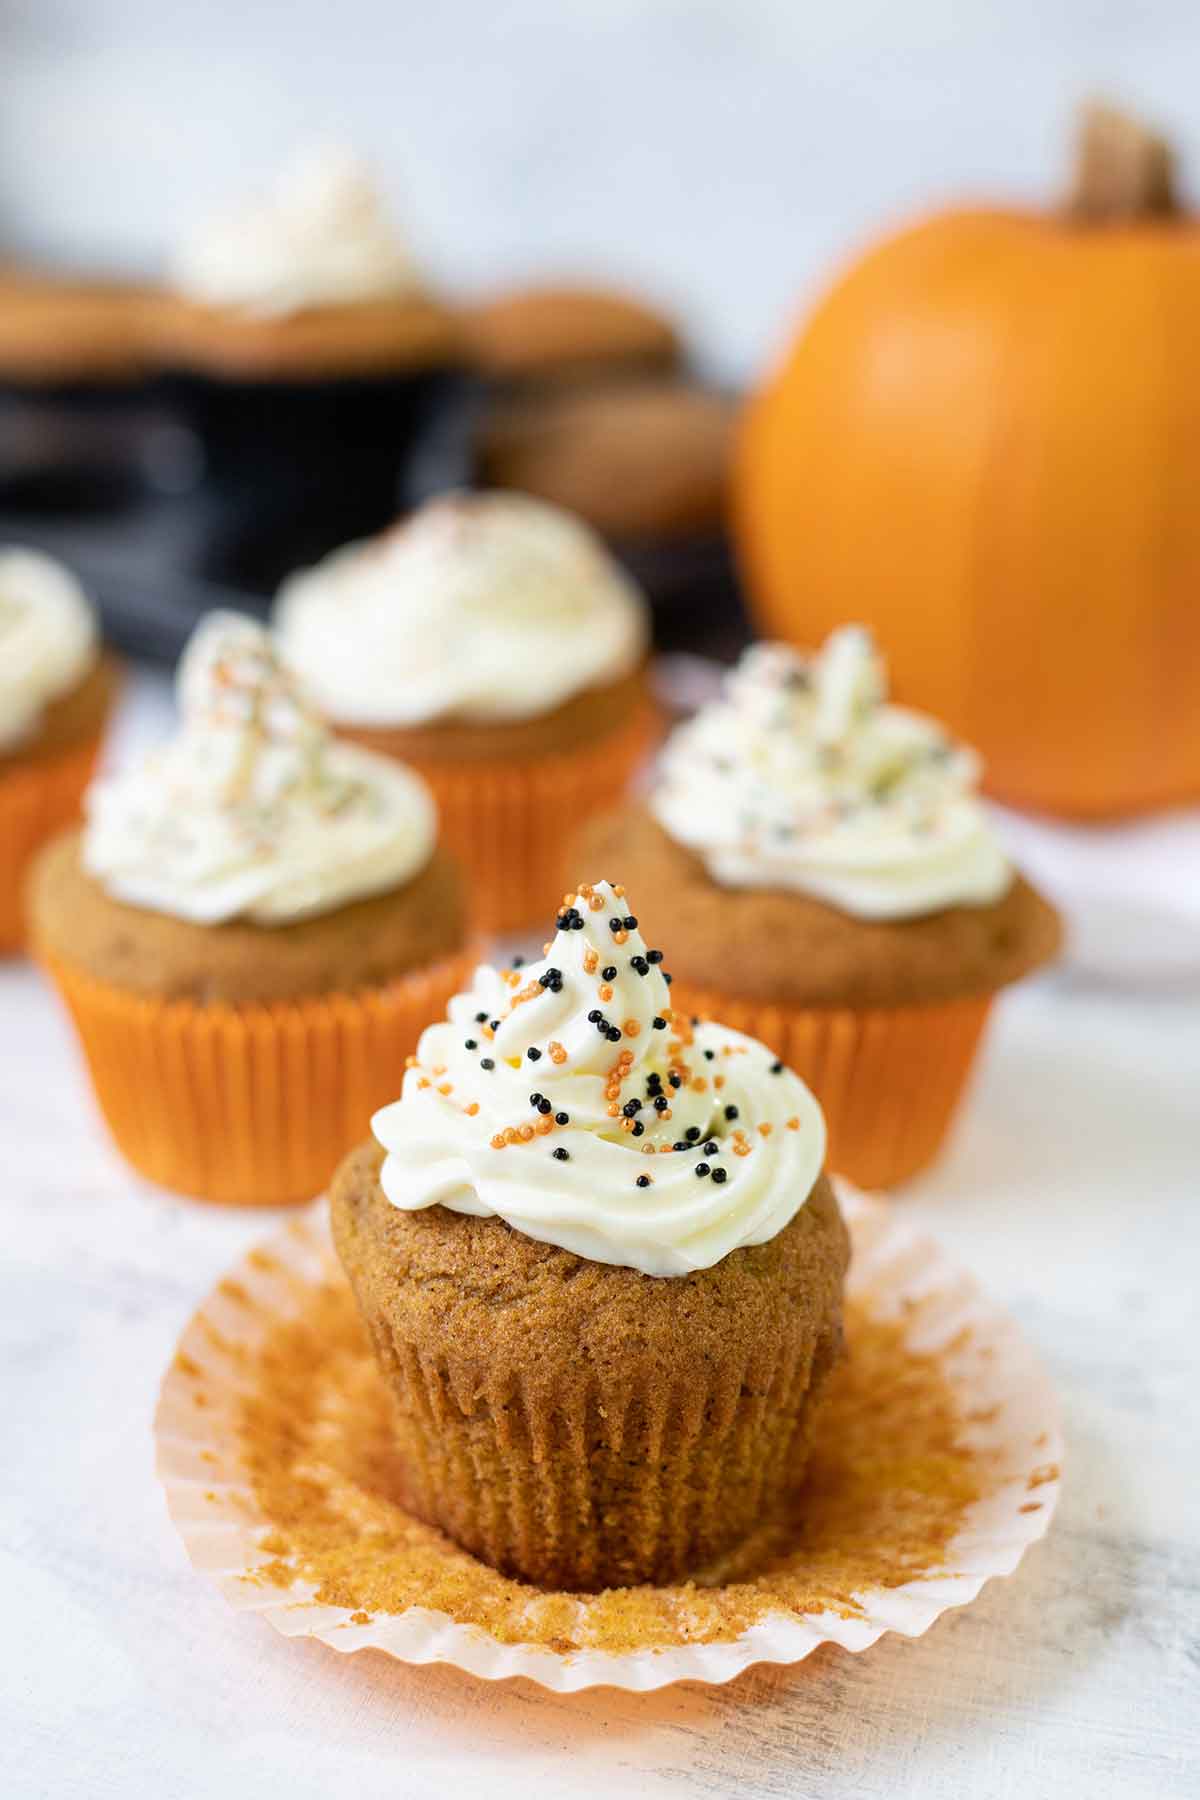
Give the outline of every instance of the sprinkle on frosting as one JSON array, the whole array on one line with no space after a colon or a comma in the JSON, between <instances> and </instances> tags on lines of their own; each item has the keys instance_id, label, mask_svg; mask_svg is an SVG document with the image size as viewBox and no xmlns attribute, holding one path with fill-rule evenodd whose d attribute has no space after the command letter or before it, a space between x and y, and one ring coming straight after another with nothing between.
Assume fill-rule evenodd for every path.
<instances>
[{"instance_id":1,"label":"sprinkle on frosting","mask_svg":"<svg viewBox=\"0 0 1200 1800\"><path fill-rule=\"evenodd\" d=\"M834 632L819 653L809 657L781 644L755 644L726 679L723 696L672 733L663 754L650 808L671 837L700 854L713 880L730 887L789 888L863 918L905 918L956 905L990 905L1008 890L1013 874L978 798L979 760L925 716L887 703L885 673L868 632L854 625Z\"/></svg>"},{"instance_id":2,"label":"sprinkle on frosting","mask_svg":"<svg viewBox=\"0 0 1200 1800\"><path fill-rule=\"evenodd\" d=\"M276 605L276 624L283 655L330 718L346 723L401 727L440 721L496 723L542 716L585 690L616 681L633 672L646 652L647 628L644 598L589 528L557 508L513 492L442 496L378 538L346 546L285 583Z\"/></svg>"},{"instance_id":3,"label":"sprinkle on frosting","mask_svg":"<svg viewBox=\"0 0 1200 1800\"><path fill-rule=\"evenodd\" d=\"M46 705L82 682L95 660L97 649L94 615L82 587L64 566L36 550L13 547L0 549L0 751L16 747L36 733Z\"/></svg>"},{"instance_id":4,"label":"sprinkle on frosting","mask_svg":"<svg viewBox=\"0 0 1200 1800\"><path fill-rule=\"evenodd\" d=\"M375 1115L373 1130L386 1151L382 1187L394 1206L414 1210L440 1203L462 1213L500 1217L528 1235L594 1259L665 1277L711 1266L737 1247L766 1241L783 1228L807 1198L825 1160L823 1115L808 1088L789 1070L773 1079L771 1051L727 1027L674 1014L660 956L648 949L618 889L601 881L564 896L544 962L519 972L529 980L514 993L511 970L480 966L469 991L450 1001L447 1020L426 1029L397 1101ZM720 1095L701 1072L707 1057L727 1059L726 1085ZM614 958L612 918L620 917L625 943ZM483 1018L489 1021L488 1056L480 1055ZM614 1003L600 1005L600 985L613 987ZM596 965L601 959L616 972L605 984Z\"/></svg>"},{"instance_id":5,"label":"sprinkle on frosting","mask_svg":"<svg viewBox=\"0 0 1200 1800\"><path fill-rule=\"evenodd\" d=\"M284 167L270 192L240 208L204 223L178 248L172 274L179 290L206 305L236 308L259 316L282 316L313 308L375 301L412 292L417 284L412 258L389 222L367 169L349 149L328 143L303 152Z\"/></svg>"},{"instance_id":6,"label":"sprinkle on frosting","mask_svg":"<svg viewBox=\"0 0 1200 1800\"><path fill-rule=\"evenodd\" d=\"M83 848L84 866L119 900L204 924L242 917L267 926L326 911L352 900L402 885L427 864L437 833L434 803L424 784L402 765L334 740L281 662L265 629L236 613L216 612L198 625L181 660L176 681L181 721L176 737L128 770L92 788Z\"/></svg>"}]
</instances>

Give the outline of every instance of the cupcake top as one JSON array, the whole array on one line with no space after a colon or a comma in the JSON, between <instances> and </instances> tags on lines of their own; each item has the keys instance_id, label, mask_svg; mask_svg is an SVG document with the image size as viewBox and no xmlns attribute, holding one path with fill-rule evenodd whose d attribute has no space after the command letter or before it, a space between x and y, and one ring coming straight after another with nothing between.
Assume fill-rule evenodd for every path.
<instances>
[{"instance_id":1,"label":"cupcake top","mask_svg":"<svg viewBox=\"0 0 1200 1800\"><path fill-rule=\"evenodd\" d=\"M348 725L405 727L441 722L501 723L543 715L586 690L630 675L646 652L647 620L644 599L588 528L557 508L515 493L454 494L434 501L379 538L347 546L285 583L277 602L276 625L282 654L329 717Z\"/></svg>"},{"instance_id":2,"label":"cupcake top","mask_svg":"<svg viewBox=\"0 0 1200 1800\"><path fill-rule=\"evenodd\" d=\"M234 612L216 612L200 623L183 654L176 679L181 724L172 740L90 791L83 843L83 866L116 899L197 923L213 924L237 918L264 925L284 924L405 883L428 863L436 838L436 812L426 785L400 764L334 740L279 661L266 630Z\"/></svg>"},{"instance_id":3,"label":"cupcake top","mask_svg":"<svg viewBox=\"0 0 1200 1800\"><path fill-rule=\"evenodd\" d=\"M649 806L670 837L699 854L713 880L730 888L793 889L862 919L903 919L959 905L989 905L1008 891L1013 874L977 796L980 763L973 752L952 742L935 720L886 702L885 671L867 630L851 625L833 633L819 653L809 656L775 643L753 645L726 679L721 698L674 731L665 748Z\"/></svg>"},{"instance_id":4,"label":"cupcake top","mask_svg":"<svg viewBox=\"0 0 1200 1800\"><path fill-rule=\"evenodd\" d=\"M18 747L36 733L46 705L79 685L93 665L98 651L95 615L80 584L64 566L38 551L15 547L0 549L0 751Z\"/></svg>"},{"instance_id":5,"label":"cupcake top","mask_svg":"<svg viewBox=\"0 0 1200 1800\"><path fill-rule=\"evenodd\" d=\"M354 154L342 146L324 145L298 156L283 169L269 193L201 225L175 252L172 270L174 284L183 294L206 305L238 309L261 317L277 317L319 307L336 307L412 294L419 286L411 256L390 223L367 170Z\"/></svg>"},{"instance_id":6,"label":"cupcake top","mask_svg":"<svg viewBox=\"0 0 1200 1800\"><path fill-rule=\"evenodd\" d=\"M543 959L529 966L477 968L471 989L450 1001L447 1021L427 1028L405 1076L400 1099L374 1116L373 1130L386 1151L380 1180L389 1202L406 1211L440 1204L461 1213L499 1217L526 1235L597 1261L667 1277L709 1267L737 1248L768 1241L804 1205L824 1165L824 1118L810 1091L764 1045L720 1025L675 1016L660 950L647 948L622 887L600 881L566 897Z\"/></svg>"}]
</instances>

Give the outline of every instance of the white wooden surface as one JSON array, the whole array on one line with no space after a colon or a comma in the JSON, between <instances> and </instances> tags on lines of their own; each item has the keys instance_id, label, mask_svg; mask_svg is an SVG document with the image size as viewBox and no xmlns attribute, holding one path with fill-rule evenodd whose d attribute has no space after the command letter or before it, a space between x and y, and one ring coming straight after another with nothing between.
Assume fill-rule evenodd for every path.
<instances>
[{"instance_id":1,"label":"white wooden surface","mask_svg":"<svg viewBox=\"0 0 1200 1800\"><path fill-rule=\"evenodd\" d=\"M136 1183L109 1151L83 1089L64 1020L29 967L0 967L0 1406L6 1459L0 1485L0 1794L86 1800L133 1796L354 1796L680 1796L1061 1797L1163 1800L1200 1793L1200 1047L1200 994L1110 992L1061 975L1005 999L962 1125L942 1163L900 1203L1009 1304L1040 1348L1061 1390L1069 1451L1058 1522L1016 1575L915 1643L889 1639L859 1659L828 1651L794 1670L758 1669L727 1688L555 1698L521 1682L491 1688L446 1669L414 1670L280 1639L260 1621L235 1617L186 1564L154 1483L149 1429L158 1380L183 1321L223 1268L276 1220L177 1202Z\"/></svg>"}]
</instances>

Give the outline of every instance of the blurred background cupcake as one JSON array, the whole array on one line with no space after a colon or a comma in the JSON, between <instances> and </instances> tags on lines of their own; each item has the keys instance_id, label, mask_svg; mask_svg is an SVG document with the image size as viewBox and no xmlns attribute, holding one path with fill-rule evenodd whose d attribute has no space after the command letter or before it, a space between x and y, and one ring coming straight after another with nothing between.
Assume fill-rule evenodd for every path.
<instances>
[{"instance_id":1,"label":"blurred background cupcake","mask_svg":"<svg viewBox=\"0 0 1200 1800\"><path fill-rule=\"evenodd\" d=\"M563 833L619 795L650 746L654 715L647 678L648 614L643 597L588 528L560 510L519 494L486 493L443 497L379 538L348 546L283 584L274 613L281 655L339 734L418 769L437 797L445 840L469 872L475 919L484 930L506 932L531 927L560 880Z\"/></svg>"},{"instance_id":2,"label":"blurred background cupcake","mask_svg":"<svg viewBox=\"0 0 1200 1800\"><path fill-rule=\"evenodd\" d=\"M85 592L69 571L37 551L11 546L0 549L0 953L17 950L24 936L24 882L29 863L41 844L77 816L85 787L93 770L116 689L115 664L102 652L94 610Z\"/></svg>"},{"instance_id":3,"label":"blurred background cupcake","mask_svg":"<svg viewBox=\"0 0 1200 1800\"><path fill-rule=\"evenodd\" d=\"M172 738L91 790L86 828L62 835L42 851L31 883L32 943L71 1011L97 1100L117 1146L139 1172L167 1188L205 1199L256 1205L312 1198L394 1087L422 1028L440 1013L465 972L466 898L455 864L439 844L435 803L418 777L395 762L332 740L281 667L263 628L234 614L215 614L198 629L178 669L180 721Z\"/></svg>"}]
</instances>

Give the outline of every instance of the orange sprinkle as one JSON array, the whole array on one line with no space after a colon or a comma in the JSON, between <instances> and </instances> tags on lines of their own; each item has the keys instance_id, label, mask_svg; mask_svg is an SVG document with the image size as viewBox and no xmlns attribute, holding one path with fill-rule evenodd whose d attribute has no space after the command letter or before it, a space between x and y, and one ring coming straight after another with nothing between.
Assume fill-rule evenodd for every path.
<instances>
[{"instance_id":1,"label":"orange sprinkle","mask_svg":"<svg viewBox=\"0 0 1200 1800\"><path fill-rule=\"evenodd\" d=\"M787 1124L787 1128L794 1131L798 1130L800 1126L800 1122L798 1117L793 1117L788 1119Z\"/></svg>"},{"instance_id":2,"label":"orange sprinkle","mask_svg":"<svg viewBox=\"0 0 1200 1800\"><path fill-rule=\"evenodd\" d=\"M771 1122L761 1122L758 1127L759 1134L764 1138L770 1137L773 1128Z\"/></svg>"},{"instance_id":3,"label":"orange sprinkle","mask_svg":"<svg viewBox=\"0 0 1200 1800\"><path fill-rule=\"evenodd\" d=\"M585 953L583 959L584 972L590 975L594 973L599 963L599 955L595 949L589 948Z\"/></svg>"},{"instance_id":4,"label":"orange sprinkle","mask_svg":"<svg viewBox=\"0 0 1200 1800\"><path fill-rule=\"evenodd\" d=\"M405 1060L405 1068L410 1069L418 1066L418 1060L416 1056L409 1054Z\"/></svg>"},{"instance_id":5,"label":"orange sprinkle","mask_svg":"<svg viewBox=\"0 0 1200 1800\"><path fill-rule=\"evenodd\" d=\"M549 1114L540 1116L535 1129L539 1134L544 1136L550 1133L554 1128L554 1120Z\"/></svg>"},{"instance_id":6,"label":"orange sprinkle","mask_svg":"<svg viewBox=\"0 0 1200 1800\"><path fill-rule=\"evenodd\" d=\"M534 980L528 983L524 989L514 995L512 1001L512 1007L528 1002L547 990L543 989L538 981Z\"/></svg>"},{"instance_id":7,"label":"orange sprinkle","mask_svg":"<svg viewBox=\"0 0 1200 1800\"><path fill-rule=\"evenodd\" d=\"M659 1146L659 1154L670 1154L672 1149L670 1145L664 1143ZM653 1148L651 1145L649 1148Z\"/></svg>"},{"instance_id":8,"label":"orange sprinkle","mask_svg":"<svg viewBox=\"0 0 1200 1800\"><path fill-rule=\"evenodd\" d=\"M594 912L602 910L604 905L603 897L597 894L593 893L588 898L589 909Z\"/></svg>"},{"instance_id":9,"label":"orange sprinkle","mask_svg":"<svg viewBox=\"0 0 1200 1800\"><path fill-rule=\"evenodd\" d=\"M627 1133L632 1133L635 1121L631 1118L625 1118L622 1122L622 1130Z\"/></svg>"},{"instance_id":10,"label":"orange sprinkle","mask_svg":"<svg viewBox=\"0 0 1200 1800\"><path fill-rule=\"evenodd\" d=\"M615 1098L614 1098L606 1109L609 1117L617 1117L620 1112L620 1107Z\"/></svg>"},{"instance_id":11,"label":"orange sprinkle","mask_svg":"<svg viewBox=\"0 0 1200 1800\"><path fill-rule=\"evenodd\" d=\"M707 1088L707 1081L705 1077L701 1076L695 1076L690 1084L693 1091L700 1092L704 1092Z\"/></svg>"},{"instance_id":12,"label":"orange sprinkle","mask_svg":"<svg viewBox=\"0 0 1200 1800\"><path fill-rule=\"evenodd\" d=\"M628 932L623 928L613 933L613 939L616 944L621 945L627 942L628 936Z\"/></svg>"},{"instance_id":13,"label":"orange sprinkle","mask_svg":"<svg viewBox=\"0 0 1200 1800\"><path fill-rule=\"evenodd\" d=\"M429 1079L423 1076L419 1078L418 1085L418 1089L427 1089L432 1085Z\"/></svg>"},{"instance_id":14,"label":"orange sprinkle","mask_svg":"<svg viewBox=\"0 0 1200 1800\"><path fill-rule=\"evenodd\" d=\"M560 1065L567 1060L567 1054L564 1047L557 1041L551 1041L548 1046L548 1053L551 1059L556 1065Z\"/></svg>"},{"instance_id":15,"label":"orange sprinkle","mask_svg":"<svg viewBox=\"0 0 1200 1800\"><path fill-rule=\"evenodd\" d=\"M519 1140L519 1135L515 1127L508 1127L505 1131L504 1136L507 1144L516 1144Z\"/></svg>"},{"instance_id":16,"label":"orange sprinkle","mask_svg":"<svg viewBox=\"0 0 1200 1800\"><path fill-rule=\"evenodd\" d=\"M640 1035L640 1025L637 1020L629 1019L624 1022L623 1029L626 1035L631 1038L635 1038Z\"/></svg>"},{"instance_id":17,"label":"orange sprinkle","mask_svg":"<svg viewBox=\"0 0 1200 1800\"><path fill-rule=\"evenodd\" d=\"M469 1116L473 1117L477 1115L479 1111L479 1103L475 1102L470 1102L464 1109L465 1113Z\"/></svg>"},{"instance_id":18,"label":"orange sprinkle","mask_svg":"<svg viewBox=\"0 0 1200 1800\"><path fill-rule=\"evenodd\" d=\"M506 1140L503 1133L497 1133L491 1137L490 1144L492 1148L497 1150L502 1149L505 1145Z\"/></svg>"},{"instance_id":19,"label":"orange sprinkle","mask_svg":"<svg viewBox=\"0 0 1200 1800\"><path fill-rule=\"evenodd\" d=\"M654 1146L651 1144L646 1144L642 1146L643 1154L653 1155L655 1153Z\"/></svg>"},{"instance_id":20,"label":"orange sprinkle","mask_svg":"<svg viewBox=\"0 0 1200 1800\"><path fill-rule=\"evenodd\" d=\"M714 1089L721 1090L725 1085L726 1079L724 1075L718 1074L713 1077Z\"/></svg>"},{"instance_id":21,"label":"orange sprinkle","mask_svg":"<svg viewBox=\"0 0 1200 1800\"><path fill-rule=\"evenodd\" d=\"M519 1136L522 1141L527 1142L531 1141L534 1135L534 1127L530 1124L526 1124L519 1128Z\"/></svg>"},{"instance_id":22,"label":"orange sprinkle","mask_svg":"<svg viewBox=\"0 0 1200 1800\"><path fill-rule=\"evenodd\" d=\"M745 1142L734 1144L733 1152L736 1156L743 1157L750 1155L752 1150L752 1146Z\"/></svg>"},{"instance_id":23,"label":"orange sprinkle","mask_svg":"<svg viewBox=\"0 0 1200 1800\"><path fill-rule=\"evenodd\" d=\"M438 1084L438 1093L444 1096L450 1094L453 1090L453 1085L447 1082Z\"/></svg>"},{"instance_id":24,"label":"orange sprinkle","mask_svg":"<svg viewBox=\"0 0 1200 1800\"><path fill-rule=\"evenodd\" d=\"M613 989L611 985L607 984L602 984L598 990L600 999L606 1002L611 1000L613 996Z\"/></svg>"},{"instance_id":25,"label":"orange sprinkle","mask_svg":"<svg viewBox=\"0 0 1200 1800\"><path fill-rule=\"evenodd\" d=\"M443 1065L433 1065L432 1072L434 1076L443 1076L446 1072L446 1065L442 1064Z\"/></svg>"},{"instance_id":26,"label":"orange sprinkle","mask_svg":"<svg viewBox=\"0 0 1200 1800\"><path fill-rule=\"evenodd\" d=\"M623 885L614 885L612 890L615 897L620 898L624 898L626 890Z\"/></svg>"}]
</instances>

